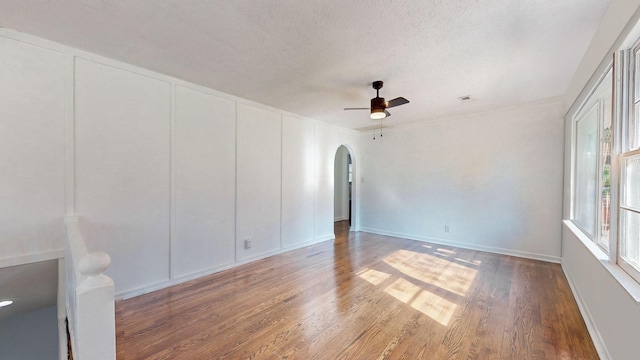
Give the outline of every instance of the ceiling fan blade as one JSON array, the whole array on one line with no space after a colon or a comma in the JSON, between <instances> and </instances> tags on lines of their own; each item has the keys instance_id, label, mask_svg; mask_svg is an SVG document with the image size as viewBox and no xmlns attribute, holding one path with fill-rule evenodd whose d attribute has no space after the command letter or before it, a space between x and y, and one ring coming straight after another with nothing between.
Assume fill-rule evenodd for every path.
<instances>
[{"instance_id":1,"label":"ceiling fan blade","mask_svg":"<svg viewBox=\"0 0 640 360\"><path fill-rule=\"evenodd\" d=\"M386 117L388 117L392 115L387 111L385 110Z\"/></svg>"},{"instance_id":2,"label":"ceiling fan blade","mask_svg":"<svg viewBox=\"0 0 640 360\"><path fill-rule=\"evenodd\" d=\"M398 106L409 103L409 100L406 99L402 97L398 97L387 102L387 106L385 107L389 108L393 107Z\"/></svg>"},{"instance_id":3,"label":"ceiling fan blade","mask_svg":"<svg viewBox=\"0 0 640 360\"><path fill-rule=\"evenodd\" d=\"M366 107L368 108L344 108L344 110L370 110L370 108Z\"/></svg>"}]
</instances>

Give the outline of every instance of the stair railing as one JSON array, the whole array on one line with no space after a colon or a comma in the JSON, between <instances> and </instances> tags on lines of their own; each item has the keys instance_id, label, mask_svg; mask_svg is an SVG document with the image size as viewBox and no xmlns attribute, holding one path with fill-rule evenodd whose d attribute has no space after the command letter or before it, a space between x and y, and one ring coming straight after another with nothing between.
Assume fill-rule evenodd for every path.
<instances>
[{"instance_id":1,"label":"stair railing","mask_svg":"<svg viewBox=\"0 0 640 360\"><path fill-rule=\"evenodd\" d=\"M103 252L88 252L78 221L78 217L67 217L65 220L66 230L65 263L67 298L67 312L73 357L76 360L115 360L115 321L114 284L111 278L103 274L111 262L109 255Z\"/></svg>"}]
</instances>

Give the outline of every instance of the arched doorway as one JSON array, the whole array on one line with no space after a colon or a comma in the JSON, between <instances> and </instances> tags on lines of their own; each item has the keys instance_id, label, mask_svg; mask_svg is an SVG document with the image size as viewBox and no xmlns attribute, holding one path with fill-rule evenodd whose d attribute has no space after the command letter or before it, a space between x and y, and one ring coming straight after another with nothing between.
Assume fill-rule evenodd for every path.
<instances>
[{"instance_id":1,"label":"arched doorway","mask_svg":"<svg viewBox=\"0 0 640 360\"><path fill-rule=\"evenodd\" d=\"M346 146L342 145L336 151L334 159L334 225L336 225L336 230L339 228L348 230L354 228L355 220L355 202L354 159L352 154Z\"/></svg>"}]
</instances>

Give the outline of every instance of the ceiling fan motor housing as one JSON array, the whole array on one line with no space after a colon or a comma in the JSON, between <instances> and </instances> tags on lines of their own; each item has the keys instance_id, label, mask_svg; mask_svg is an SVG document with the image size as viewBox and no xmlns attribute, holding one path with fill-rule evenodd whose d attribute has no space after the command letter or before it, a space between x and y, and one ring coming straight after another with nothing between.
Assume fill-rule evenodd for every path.
<instances>
[{"instance_id":1,"label":"ceiling fan motor housing","mask_svg":"<svg viewBox=\"0 0 640 360\"><path fill-rule=\"evenodd\" d=\"M371 110L374 111L372 110L384 111L386 107L386 103L384 98L380 97L376 97L371 99Z\"/></svg>"}]
</instances>

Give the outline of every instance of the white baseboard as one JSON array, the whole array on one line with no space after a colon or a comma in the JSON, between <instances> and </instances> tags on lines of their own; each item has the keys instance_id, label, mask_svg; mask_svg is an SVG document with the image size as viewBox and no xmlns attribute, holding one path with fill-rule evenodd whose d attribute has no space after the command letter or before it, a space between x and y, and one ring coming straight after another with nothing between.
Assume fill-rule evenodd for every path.
<instances>
[{"instance_id":1,"label":"white baseboard","mask_svg":"<svg viewBox=\"0 0 640 360\"><path fill-rule=\"evenodd\" d=\"M336 238L333 236L328 236L330 237L317 238L313 240L306 241L288 245L282 248L282 252L285 252L298 249L309 246L313 245L318 244L325 241L334 240Z\"/></svg>"},{"instance_id":2,"label":"white baseboard","mask_svg":"<svg viewBox=\"0 0 640 360\"><path fill-rule=\"evenodd\" d=\"M128 299L162 289L192 280L236 267L262 259L304 247L335 239L334 234L327 234L308 241L292 244L274 251L265 252L248 258L229 263L224 264L192 273L178 276L168 280L130 290L117 293L114 297L119 300L124 300Z\"/></svg>"},{"instance_id":3,"label":"white baseboard","mask_svg":"<svg viewBox=\"0 0 640 360\"><path fill-rule=\"evenodd\" d=\"M570 274L565 263L561 261L561 265L565 276L569 284L571 290L578 305L579 310L586 324L589 334L593 342L600 359L604 360L608 360L612 359L601 336L587 307Z\"/></svg>"},{"instance_id":4,"label":"white baseboard","mask_svg":"<svg viewBox=\"0 0 640 360\"><path fill-rule=\"evenodd\" d=\"M114 295L114 300L125 300L156 291L162 289L175 285L188 280L180 281L181 282L170 280L167 280L156 283L120 292L118 292Z\"/></svg>"},{"instance_id":5,"label":"white baseboard","mask_svg":"<svg viewBox=\"0 0 640 360\"><path fill-rule=\"evenodd\" d=\"M360 231L372 233L381 235L390 236L426 242L443 245L451 246L473 250L483 251L493 253L531 259L555 263L561 263L561 258L559 257L545 254L534 253L523 251L481 245L463 242L458 242L440 238L420 236L417 235L391 232L372 228L362 227Z\"/></svg>"},{"instance_id":6,"label":"white baseboard","mask_svg":"<svg viewBox=\"0 0 640 360\"><path fill-rule=\"evenodd\" d=\"M335 240L335 235L334 233L330 233L320 236L316 237L315 242L316 243L318 243L331 240Z\"/></svg>"}]
</instances>

